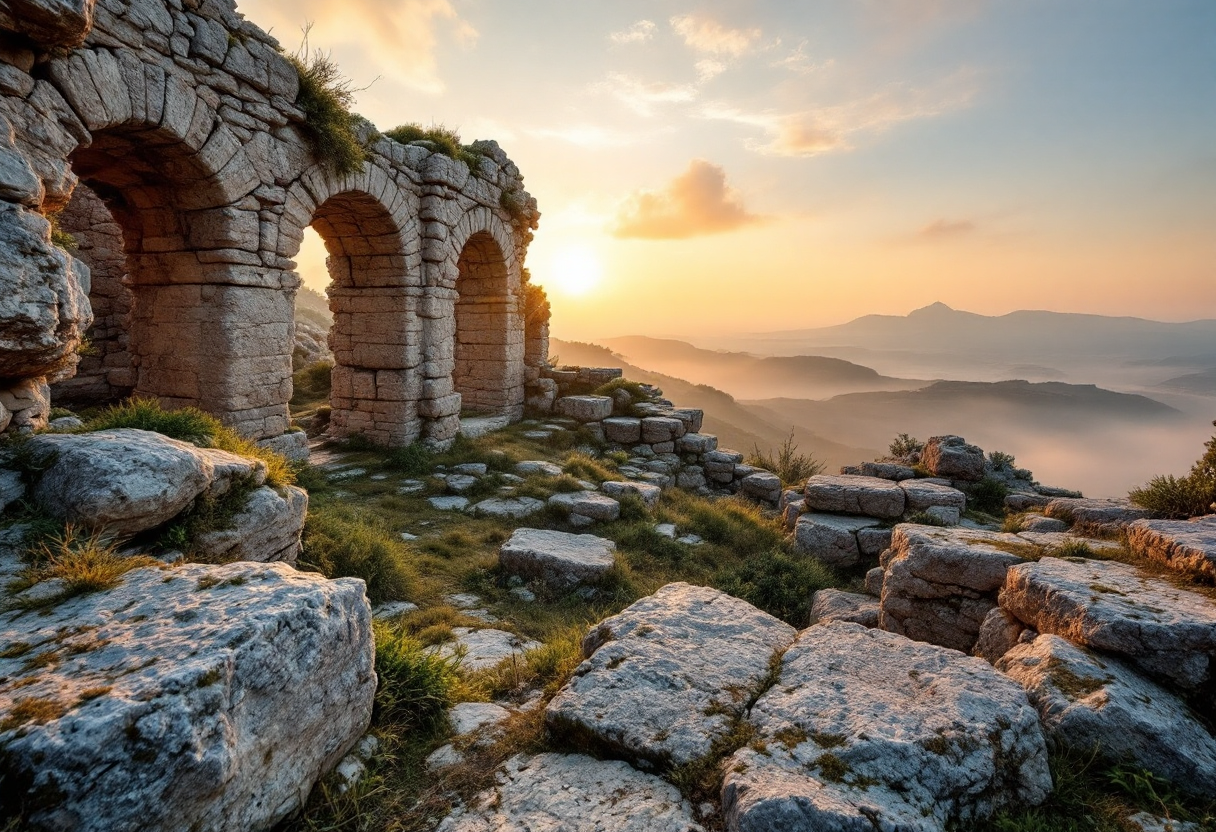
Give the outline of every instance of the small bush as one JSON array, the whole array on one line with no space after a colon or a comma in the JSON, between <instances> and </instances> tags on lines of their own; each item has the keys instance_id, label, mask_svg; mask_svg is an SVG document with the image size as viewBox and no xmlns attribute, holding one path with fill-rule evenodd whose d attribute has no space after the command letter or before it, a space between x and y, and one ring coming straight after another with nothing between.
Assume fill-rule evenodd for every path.
<instances>
[{"instance_id":1,"label":"small bush","mask_svg":"<svg viewBox=\"0 0 1216 832\"><path fill-rule=\"evenodd\" d=\"M441 656L401 629L376 621L373 625L376 646L375 664L379 682L375 699L375 713L377 723L396 723L419 729L434 729L445 718L446 710L453 702L460 685L457 660Z\"/></svg>"},{"instance_id":2,"label":"small bush","mask_svg":"<svg viewBox=\"0 0 1216 832\"><path fill-rule=\"evenodd\" d=\"M994 470L1001 471L1012 471L1016 466L1016 461L1014 455L998 451L994 451L989 453L988 457L990 465Z\"/></svg>"},{"instance_id":3,"label":"small bush","mask_svg":"<svg viewBox=\"0 0 1216 832\"><path fill-rule=\"evenodd\" d=\"M165 411L156 400L136 397L106 409L85 424L81 431L86 432L127 428L151 431L201 447L208 447L262 460L267 466L266 483L274 488L294 484L295 476L293 469L284 457L245 438L220 423L214 416L192 407Z\"/></svg>"},{"instance_id":4,"label":"small bush","mask_svg":"<svg viewBox=\"0 0 1216 832\"><path fill-rule=\"evenodd\" d=\"M441 124L426 128L416 123L408 123L384 132L387 137L403 144L419 141L427 141L433 143L436 152L463 163L472 171L477 172L482 155L470 146L463 145L457 132Z\"/></svg>"},{"instance_id":5,"label":"small bush","mask_svg":"<svg viewBox=\"0 0 1216 832\"><path fill-rule=\"evenodd\" d=\"M925 511L917 511L907 515L904 519L904 522L922 525L940 527L944 527L948 525L945 521Z\"/></svg>"},{"instance_id":6,"label":"small bush","mask_svg":"<svg viewBox=\"0 0 1216 832\"><path fill-rule=\"evenodd\" d=\"M794 442L793 430L775 455L770 451L762 453L758 446L754 446L753 451L747 459L747 464L762 468L776 474L784 485L794 487L805 484L806 480L824 470L826 464L807 454L798 454L798 447Z\"/></svg>"},{"instance_id":7,"label":"small bush","mask_svg":"<svg viewBox=\"0 0 1216 832\"><path fill-rule=\"evenodd\" d=\"M650 397L645 388L641 383L622 378L616 378L604 384L592 391L593 395L610 396L618 390L625 390L630 396L633 404L648 401Z\"/></svg>"},{"instance_id":8,"label":"small bush","mask_svg":"<svg viewBox=\"0 0 1216 832\"><path fill-rule=\"evenodd\" d=\"M1179 478L1169 475L1155 477L1144 486L1129 492L1129 498L1136 504L1167 517L1183 519L1213 513L1216 502L1216 435L1205 443L1205 454L1194 464L1188 476Z\"/></svg>"},{"instance_id":9,"label":"small bush","mask_svg":"<svg viewBox=\"0 0 1216 832\"><path fill-rule=\"evenodd\" d=\"M828 568L817 560L790 556L774 550L749 559L736 569L719 575L714 584L724 592L742 599L796 627L806 627L810 619L812 596L817 590L837 585L838 581Z\"/></svg>"},{"instance_id":10,"label":"small bush","mask_svg":"<svg viewBox=\"0 0 1216 832\"><path fill-rule=\"evenodd\" d=\"M299 90L295 104L305 114L304 131L318 156L337 174L348 174L361 170L367 158L366 149L356 133L358 118L350 110L357 90L343 75L331 55L320 50L309 50L306 28L304 41L298 53L286 56L297 72L299 79Z\"/></svg>"},{"instance_id":11,"label":"small bush","mask_svg":"<svg viewBox=\"0 0 1216 832\"><path fill-rule=\"evenodd\" d=\"M411 476L418 476L429 472L433 463L433 454L421 443L415 442L405 447L395 448L387 452L384 459L384 467Z\"/></svg>"},{"instance_id":12,"label":"small bush","mask_svg":"<svg viewBox=\"0 0 1216 832\"><path fill-rule=\"evenodd\" d=\"M417 577L406 559L405 545L386 529L341 507L322 507L309 512L305 523L301 564L311 567L330 578L345 577L361 577L367 584L367 596L374 603L405 598L417 586Z\"/></svg>"},{"instance_id":13,"label":"small bush","mask_svg":"<svg viewBox=\"0 0 1216 832\"><path fill-rule=\"evenodd\" d=\"M1004 502L1009 493L1008 488L1004 482L991 477L986 477L976 483L965 486L963 489L967 496L967 506L969 510L982 512L997 517L1004 515L1005 506Z\"/></svg>"},{"instance_id":14,"label":"small bush","mask_svg":"<svg viewBox=\"0 0 1216 832\"><path fill-rule=\"evenodd\" d=\"M901 433L889 444L889 452L891 457L899 459L907 459L918 456L924 449L925 443L914 437L906 433Z\"/></svg>"}]
</instances>

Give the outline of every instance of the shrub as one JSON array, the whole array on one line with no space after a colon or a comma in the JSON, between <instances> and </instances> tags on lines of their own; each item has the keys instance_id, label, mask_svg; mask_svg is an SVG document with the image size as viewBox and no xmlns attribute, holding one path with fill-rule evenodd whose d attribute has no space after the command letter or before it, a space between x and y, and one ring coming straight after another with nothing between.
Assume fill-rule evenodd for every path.
<instances>
[{"instance_id":1,"label":"shrub","mask_svg":"<svg viewBox=\"0 0 1216 832\"><path fill-rule=\"evenodd\" d=\"M309 512L305 523L301 564L313 568L328 577L358 577L366 581L368 598L374 603L402 599L414 589L417 583L416 575L407 562L405 546L392 533L369 520L341 507L322 507Z\"/></svg>"},{"instance_id":2,"label":"shrub","mask_svg":"<svg viewBox=\"0 0 1216 832\"><path fill-rule=\"evenodd\" d=\"M989 462L993 470L1002 471L1010 471L1014 470L1016 463L1014 455L998 451L993 451L988 454Z\"/></svg>"},{"instance_id":3,"label":"shrub","mask_svg":"<svg viewBox=\"0 0 1216 832\"><path fill-rule=\"evenodd\" d=\"M1205 443L1205 454L1194 464L1188 476L1178 478L1168 475L1154 477L1146 485L1131 491L1128 497L1138 505L1169 518L1188 518L1212 513L1216 497L1216 435Z\"/></svg>"},{"instance_id":4,"label":"shrub","mask_svg":"<svg viewBox=\"0 0 1216 832\"><path fill-rule=\"evenodd\" d=\"M427 141L433 144L435 151L452 159L463 162L474 173L478 168L482 155L471 147L462 145L460 137L456 131L441 124L426 128L416 123L408 123L384 132L387 137L403 144L419 141Z\"/></svg>"},{"instance_id":5,"label":"shrub","mask_svg":"<svg viewBox=\"0 0 1216 832\"><path fill-rule=\"evenodd\" d=\"M625 390L630 396L633 404L648 401L650 397L645 388L641 383L622 378L617 378L606 383L592 391L594 395L605 396L610 396L618 390Z\"/></svg>"},{"instance_id":6,"label":"shrub","mask_svg":"<svg viewBox=\"0 0 1216 832\"><path fill-rule=\"evenodd\" d=\"M837 580L830 570L817 560L790 556L776 551L770 551L759 556L750 558L737 568L719 575L714 584L721 590L742 599L796 627L805 627L809 621L813 594L818 590L836 585Z\"/></svg>"},{"instance_id":7,"label":"shrub","mask_svg":"<svg viewBox=\"0 0 1216 832\"><path fill-rule=\"evenodd\" d=\"M998 517L1004 514L1004 501L1009 492L1008 488L1005 483L1000 480L990 477L986 477L979 481L966 486L962 489L967 494L967 506L969 510L977 511Z\"/></svg>"},{"instance_id":8,"label":"shrub","mask_svg":"<svg viewBox=\"0 0 1216 832\"><path fill-rule=\"evenodd\" d=\"M337 174L349 174L361 170L367 158L366 149L355 131L359 120L350 110L354 102L354 94L359 91L343 75L329 53L308 49L308 28L299 53L286 56L297 72L299 79L299 89L295 104L305 114L304 131L319 158Z\"/></svg>"},{"instance_id":9,"label":"shrub","mask_svg":"<svg viewBox=\"0 0 1216 832\"><path fill-rule=\"evenodd\" d=\"M901 459L908 459L919 455L924 449L925 443L906 433L901 433L889 444L889 452L891 457Z\"/></svg>"},{"instance_id":10,"label":"shrub","mask_svg":"<svg viewBox=\"0 0 1216 832\"><path fill-rule=\"evenodd\" d=\"M807 454L798 454L798 447L794 442L794 434L793 429L774 457L772 450L762 453L756 445L747 459L747 464L762 468L776 474L785 486L794 486L804 484L806 480L824 470L826 464Z\"/></svg>"},{"instance_id":11,"label":"shrub","mask_svg":"<svg viewBox=\"0 0 1216 832\"><path fill-rule=\"evenodd\" d=\"M106 409L85 424L80 430L84 432L129 428L151 431L202 447L208 447L262 460L267 466L267 484L274 487L289 485L295 482L294 471L284 457L245 438L220 423L214 416L192 407L165 411L155 399L137 397Z\"/></svg>"},{"instance_id":12,"label":"shrub","mask_svg":"<svg viewBox=\"0 0 1216 832\"><path fill-rule=\"evenodd\" d=\"M384 459L385 467L407 475L418 476L428 472L433 464L433 454L421 443L416 442L405 447L395 448L387 452Z\"/></svg>"},{"instance_id":13,"label":"shrub","mask_svg":"<svg viewBox=\"0 0 1216 832\"><path fill-rule=\"evenodd\" d=\"M381 622L374 622L375 650L375 664L379 682L375 699L376 719L378 723L392 722L420 729L433 729L444 719L446 710L453 702L460 683L457 660L440 655L400 628Z\"/></svg>"},{"instance_id":14,"label":"shrub","mask_svg":"<svg viewBox=\"0 0 1216 832\"><path fill-rule=\"evenodd\" d=\"M332 370L334 365L332 361L323 360L314 363L293 374L293 393L291 405L298 407L319 400L327 400L331 391Z\"/></svg>"}]
</instances>

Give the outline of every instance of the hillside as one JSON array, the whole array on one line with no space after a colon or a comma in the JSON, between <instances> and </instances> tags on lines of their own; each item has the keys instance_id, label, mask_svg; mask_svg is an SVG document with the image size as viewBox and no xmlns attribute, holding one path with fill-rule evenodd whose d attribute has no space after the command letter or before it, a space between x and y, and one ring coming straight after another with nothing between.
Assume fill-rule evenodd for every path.
<instances>
[{"instance_id":1,"label":"hillside","mask_svg":"<svg viewBox=\"0 0 1216 832\"><path fill-rule=\"evenodd\" d=\"M784 397L818 399L827 398L844 393L881 390L909 390L924 386L928 381L887 377L868 367L838 358L813 355L760 357L740 352L706 350L683 341L636 336L603 340L605 345L635 365L697 383L710 384L740 398Z\"/></svg>"},{"instance_id":2,"label":"hillside","mask_svg":"<svg viewBox=\"0 0 1216 832\"><path fill-rule=\"evenodd\" d=\"M877 447L885 447L886 441L875 447L858 446L831 440L801 423L787 420L783 415L769 414L742 405L727 393L710 386L643 369L632 364L605 347L597 345L552 339L550 353L564 364L584 366L606 366L623 368L626 378L660 387L668 397L681 406L699 408L705 411L704 431L718 436L721 446L747 452L757 445L763 450L779 446L789 436L792 426L795 441L803 453L810 453L827 464L830 470L877 456Z\"/></svg>"}]
</instances>

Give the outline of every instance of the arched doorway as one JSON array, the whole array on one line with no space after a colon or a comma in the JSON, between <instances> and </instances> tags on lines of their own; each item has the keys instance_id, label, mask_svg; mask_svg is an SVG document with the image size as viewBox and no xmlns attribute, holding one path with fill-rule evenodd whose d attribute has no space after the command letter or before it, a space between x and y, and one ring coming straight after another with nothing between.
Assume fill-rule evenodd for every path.
<instances>
[{"instance_id":1,"label":"arched doorway","mask_svg":"<svg viewBox=\"0 0 1216 832\"><path fill-rule=\"evenodd\" d=\"M461 250L457 263L453 384L455 391L461 395L461 411L471 415L504 415L518 419L522 398L522 370L523 336L522 327L516 325L519 317L517 298L513 295L508 263L500 246L489 232L482 231L472 234Z\"/></svg>"}]
</instances>

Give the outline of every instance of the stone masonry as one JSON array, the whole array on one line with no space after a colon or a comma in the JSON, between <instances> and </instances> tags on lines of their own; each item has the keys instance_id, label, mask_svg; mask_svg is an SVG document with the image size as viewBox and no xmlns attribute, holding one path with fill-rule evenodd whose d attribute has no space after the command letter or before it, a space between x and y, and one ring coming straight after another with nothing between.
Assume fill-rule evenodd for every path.
<instances>
[{"instance_id":1,"label":"stone masonry","mask_svg":"<svg viewBox=\"0 0 1216 832\"><path fill-rule=\"evenodd\" d=\"M299 96L299 75L274 39L238 14L231 0L0 0L0 406L0 431L43 425L53 396L69 403L137 395L155 397L167 406L200 406L254 439L276 436L288 429L296 255L308 225L318 231L328 250L334 367L331 431L398 445L421 439L441 445L456 436L461 408L520 418L526 385L544 363L543 322L530 322L534 344L525 360L525 254L539 215L517 168L493 141L476 142L477 169L438 153L427 142L397 143L361 124L369 159L358 173L338 175L313 150ZM75 249L52 236L52 219L79 244Z\"/></svg>"}]
</instances>

